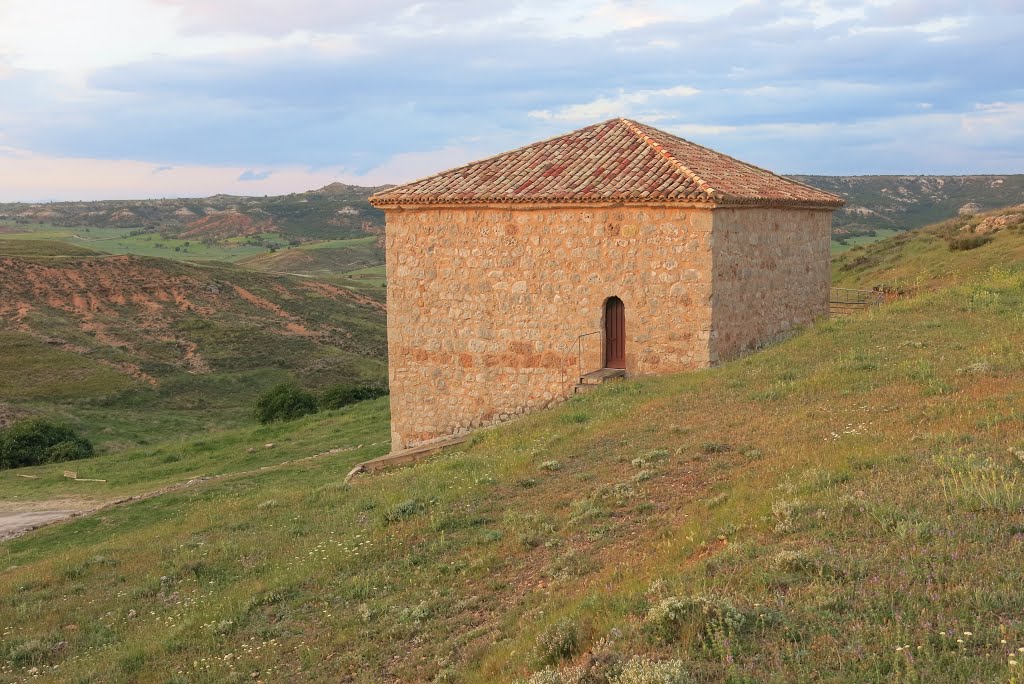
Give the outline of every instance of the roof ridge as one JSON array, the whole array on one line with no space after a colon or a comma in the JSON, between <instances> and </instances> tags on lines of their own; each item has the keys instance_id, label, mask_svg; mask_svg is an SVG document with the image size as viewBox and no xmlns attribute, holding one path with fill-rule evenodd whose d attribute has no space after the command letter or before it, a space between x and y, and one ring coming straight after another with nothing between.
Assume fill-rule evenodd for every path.
<instances>
[{"instance_id":1,"label":"roof ridge","mask_svg":"<svg viewBox=\"0 0 1024 684\"><path fill-rule=\"evenodd\" d=\"M640 129L638 123L620 116L619 121L625 125L632 133L685 175L689 179L693 181L708 197L713 199L718 192L700 176L685 165L655 140Z\"/></svg>"}]
</instances>

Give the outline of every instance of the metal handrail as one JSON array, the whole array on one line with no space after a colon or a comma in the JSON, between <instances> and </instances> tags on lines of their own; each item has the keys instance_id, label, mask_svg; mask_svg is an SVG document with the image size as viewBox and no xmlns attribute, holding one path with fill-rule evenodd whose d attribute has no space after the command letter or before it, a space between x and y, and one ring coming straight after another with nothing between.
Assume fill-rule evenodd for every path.
<instances>
[{"instance_id":1,"label":"metal handrail","mask_svg":"<svg viewBox=\"0 0 1024 684\"><path fill-rule=\"evenodd\" d=\"M586 337L603 333L601 330L579 334L573 341L567 351L560 365L561 377L561 385L564 387L566 379L565 374L565 362L571 356L573 348L579 346L578 357L578 375L581 379L583 375L582 371L583 353L584 352L583 341Z\"/></svg>"}]
</instances>

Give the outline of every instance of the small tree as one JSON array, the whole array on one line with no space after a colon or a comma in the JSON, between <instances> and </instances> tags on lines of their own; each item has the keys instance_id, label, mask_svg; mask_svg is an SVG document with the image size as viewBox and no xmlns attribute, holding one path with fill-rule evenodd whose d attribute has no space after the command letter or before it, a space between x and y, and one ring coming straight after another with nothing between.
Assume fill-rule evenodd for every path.
<instances>
[{"instance_id":1,"label":"small tree","mask_svg":"<svg viewBox=\"0 0 1024 684\"><path fill-rule=\"evenodd\" d=\"M326 410L337 409L355 403L384 396L389 393L387 386L380 384L362 384L343 383L330 386L320 397L320 408Z\"/></svg>"},{"instance_id":2,"label":"small tree","mask_svg":"<svg viewBox=\"0 0 1024 684\"><path fill-rule=\"evenodd\" d=\"M90 457L94 454L94 447L90 441L78 435L68 427L40 419L31 419L16 423L4 430L0 431L0 469L13 468L74 460Z\"/></svg>"},{"instance_id":3,"label":"small tree","mask_svg":"<svg viewBox=\"0 0 1024 684\"><path fill-rule=\"evenodd\" d=\"M254 413L257 420L261 423L265 424L275 421L286 421L293 420L318 411L316 398L310 393L291 383L281 383L261 394L257 399Z\"/></svg>"}]
</instances>

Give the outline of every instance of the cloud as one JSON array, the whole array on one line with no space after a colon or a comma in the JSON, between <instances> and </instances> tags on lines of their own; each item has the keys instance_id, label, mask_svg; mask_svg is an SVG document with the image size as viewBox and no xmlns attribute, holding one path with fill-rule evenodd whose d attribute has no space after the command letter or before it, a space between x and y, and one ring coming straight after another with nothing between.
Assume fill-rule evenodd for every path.
<instances>
[{"instance_id":1,"label":"cloud","mask_svg":"<svg viewBox=\"0 0 1024 684\"><path fill-rule=\"evenodd\" d=\"M38 0L39 7L12 24L0 22L0 144L48 159L100 160L145 164L161 178L191 169L222 191L286 187L289 179L345 176L395 182L524 144L612 116L629 115L773 168L800 171L896 169L1006 171L1017 140L1013 104L1024 100L1018 72L1024 56L1024 4L1010 0L934 0L762 0L758 2L684 3L667 0L515 0L499 4L459 0L388 0L366 3L303 0L287 5L267 0L96 0L97 15L83 23L97 51L83 57L80 39L54 50L46 21L55 22L53 36L67 36L81 12L69 12L65 24L50 0ZM109 196L148 186L118 172L109 176ZM929 145L948 145L961 159L916 146L915 121L930 134ZM1 7L33 8L36 0L10 0ZM260 180L239 180L247 172L272 172ZM1005 112L990 104L1009 103Z\"/></svg>"},{"instance_id":2,"label":"cloud","mask_svg":"<svg viewBox=\"0 0 1024 684\"><path fill-rule=\"evenodd\" d=\"M682 85L661 89L642 90L631 92L620 90L617 95L609 97L601 97L586 103L564 106L554 111L546 109L529 111L528 116L544 120L575 121L592 121L619 116L634 115L650 120L655 120L662 117L653 113L637 113L640 106L673 98L688 97L698 94L699 89Z\"/></svg>"},{"instance_id":3,"label":"cloud","mask_svg":"<svg viewBox=\"0 0 1024 684\"><path fill-rule=\"evenodd\" d=\"M268 37L284 37L297 32L324 34L463 36L484 33L501 34L511 30L523 35L554 37L601 36L627 29L637 29L672 20L683 14L692 19L705 19L740 4L743 0L722 0L712 6L694 2L680 3L676 0L606 0L596 3L591 0L515 0L499 3L476 0L377 0L373 2L356 2L352 0L293 0L287 3L271 0L156 0L156 4L175 10L183 31L189 34L247 33Z\"/></svg>"},{"instance_id":4,"label":"cloud","mask_svg":"<svg viewBox=\"0 0 1024 684\"><path fill-rule=\"evenodd\" d=\"M27 201L119 199L166 197L203 197L219 193L255 196L283 194L306 191L335 182L369 186L408 181L472 160L478 156L463 148L447 148L425 153L397 155L365 173L355 173L340 167L318 169L289 165L258 172L234 166L188 164L175 166L159 165L137 160L104 160L68 157L51 157L24 150L0 146L0 202Z\"/></svg>"},{"instance_id":5,"label":"cloud","mask_svg":"<svg viewBox=\"0 0 1024 684\"><path fill-rule=\"evenodd\" d=\"M273 171L256 171L248 169L238 176L238 180L247 182L254 181L261 181L267 179L272 175Z\"/></svg>"}]
</instances>

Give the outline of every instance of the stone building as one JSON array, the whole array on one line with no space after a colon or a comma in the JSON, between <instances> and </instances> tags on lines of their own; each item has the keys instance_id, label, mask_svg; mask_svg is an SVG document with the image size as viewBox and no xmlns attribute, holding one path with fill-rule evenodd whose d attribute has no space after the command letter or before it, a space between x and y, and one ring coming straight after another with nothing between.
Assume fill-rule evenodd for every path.
<instances>
[{"instance_id":1,"label":"stone building","mask_svg":"<svg viewBox=\"0 0 1024 684\"><path fill-rule=\"evenodd\" d=\"M393 451L494 423L560 401L573 393L582 376L610 367L634 376L706 367L736 356L828 312L831 213L844 202L839 198L631 120L615 119L378 193L370 202L386 211L388 334Z\"/></svg>"}]
</instances>

